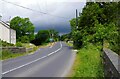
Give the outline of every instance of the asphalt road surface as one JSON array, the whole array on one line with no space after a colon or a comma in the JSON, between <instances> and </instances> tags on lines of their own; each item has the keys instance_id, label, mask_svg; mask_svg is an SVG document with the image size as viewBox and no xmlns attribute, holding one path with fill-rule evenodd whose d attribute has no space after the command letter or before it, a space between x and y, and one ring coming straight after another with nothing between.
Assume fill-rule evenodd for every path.
<instances>
[{"instance_id":1,"label":"asphalt road surface","mask_svg":"<svg viewBox=\"0 0 120 79\"><path fill-rule=\"evenodd\" d=\"M28 55L19 57L14 59L6 60L2 62L2 76L5 77L64 77L68 72L69 74L69 71L73 63L75 58L75 54L72 50L71 47L67 46L64 42L58 42L53 46L48 47L44 48L41 48L39 49L33 54Z\"/></svg>"}]
</instances>

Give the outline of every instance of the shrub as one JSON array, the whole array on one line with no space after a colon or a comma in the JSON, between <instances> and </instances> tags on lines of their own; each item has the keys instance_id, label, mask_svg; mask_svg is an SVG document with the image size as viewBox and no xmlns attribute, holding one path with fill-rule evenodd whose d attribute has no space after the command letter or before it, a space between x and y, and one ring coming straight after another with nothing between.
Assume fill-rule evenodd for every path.
<instances>
[{"instance_id":1,"label":"shrub","mask_svg":"<svg viewBox=\"0 0 120 79\"><path fill-rule=\"evenodd\" d=\"M18 47L22 47L22 43L21 42L17 42L16 45Z\"/></svg>"},{"instance_id":2,"label":"shrub","mask_svg":"<svg viewBox=\"0 0 120 79\"><path fill-rule=\"evenodd\" d=\"M3 47L14 46L14 44L8 43L5 41L1 41Z\"/></svg>"},{"instance_id":3,"label":"shrub","mask_svg":"<svg viewBox=\"0 0 120 79\"><path fill-rule=\"evenodd\" d=\"M28 43L29 41L29 40L28 36L22 36L21 38L20 36L18 40L23 43Z\"/></svg>"},{"instance_id":4,"label":"shrub","mask_svg":"<svg viewBox=\"0 0 120 79\"><path fill-rule=\"evenodd\" d=\"M12 56L12 52L8 50L2 50L2 59L11 58Z\"/></svg>"}]
</instances>

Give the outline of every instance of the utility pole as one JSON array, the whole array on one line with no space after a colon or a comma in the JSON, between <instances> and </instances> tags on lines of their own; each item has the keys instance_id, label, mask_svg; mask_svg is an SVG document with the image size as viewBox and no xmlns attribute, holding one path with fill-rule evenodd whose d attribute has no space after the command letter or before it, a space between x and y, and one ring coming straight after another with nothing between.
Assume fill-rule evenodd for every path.
<instances>
[{"instance_id":1,"label":"utility pole","mask_svg":"<svg viewBox=\"0 0 120 79\"><path fill-rule=\"evenodd\" d=\"M81 16L81 13L79 11L79 16Z\"/></svg>"},{"instance_id":2,"label":"utility pole","mask_svg":"<svg viewBox=\"0 0 120 79\"><path fill-rule=\"evenodd\" d=\"M0 15L0 20L1 22L2 15Z\"/></svg>"},{"instance_id":3,"label":"utility pole","mask_svg":"<svg viewBox=\"0 0 120 79\"><path fill-rule=\"evenodd\" d=\"M78 13L76 8L76 26L75 30L77 31L78 27ZM79 45L77 44L78 42L78 40L73 40L73 44L75 47Z\"/></svg>"},{"instance_id":4,"label":"utility pole","mask_svg":"<svg viewBox=\"0 0 120 79\"><path fill-rule=\"evenodd\" d=\"M78 29L78 13L76 8L76 29Z\"/></svg>"}]
</instances>

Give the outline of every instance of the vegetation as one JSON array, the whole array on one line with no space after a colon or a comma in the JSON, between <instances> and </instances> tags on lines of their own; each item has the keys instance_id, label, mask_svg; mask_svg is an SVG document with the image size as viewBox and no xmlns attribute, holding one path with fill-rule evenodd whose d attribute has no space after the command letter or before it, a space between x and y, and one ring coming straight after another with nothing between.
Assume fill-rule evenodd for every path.
<instances>
[{"instance_id":1,"label":"vegetation","mask_svg":"<svg viewBox=\"0 0 120 79\"><path fill-rule=\"evenodd\" d=\"M66 42L67 45L71 47L73 47L73 43L70 43Z\"/></svg>"},{"instance_id":2,"label":"vegetation","mask_svg":"<svg viewBox=\"0 0 120 79\"><path fill-rule=\"evenodd\" d=\"M29 19L30 18L22 18L18 16L14 17L10 22L10 27L15 30L16 30L16 36L17 42L27 43L34 39L34 26Z\"/></svg>"},{"instance_id":3,"label":"vegetation","mask_svg":"<svg viewBox=\"0 0 120 79\"><path fill-rule=\"evenodd\" d=\"M51 36L49 37L54 39L54 41L58 41L59 39L59 32L55 31L57 30L51 29L49 30L48 30L50 35Z\"/></svg>"},{"instance_id":4,"label":"vegetation","mask_svg":"<svg viewBox=\"0 0 120 79\"><path fill-rule=\"evenodd\" d=\"M73 71L75 72L71 73L72 78L73 77L94 77L98 79L101 77L104 77L103 68L102 62L100 57L100 53L101 53L99 49L97 48L98 47L91 44L89 44L85 47L87 48L83 48L78 51L76 59L73 66Z\"/></svg>"},{"instance_id":5,"label":"vegetation","mask_svg":"<svg viewBox=\"0 0 120 79\"><path fill-rule=\"evenodd\" d=\"M32 46L33 50L32 51L21 53L12 53L11 51L7 50L3 50L2 53L3 54L2 57L3 59L14 58L16 57L25 55L34 51L38 49L38 47L42 47L48 45L48 44L50 41L50 39L53 39L54 41L58 41L59 36L57 31L53 30L54 29L46 30L40 30L35 37L34 32L34 26L29 19L30 18L22 18L18 16L14 17L10 22L10 27L15 30L16 30L16 39L17 41L15 45L13 44L8 43L4 41L2 41L2 46L5 47L11 46L14 47L12 46L16 47L20 47L31 48ZM35 46L36 44L38 46ZM32 42L33 44L31 44ZM33 45L34 43L35 45Z\"/></svg>"},{"instance_id":6,"label":"vegetation","mask_svg":"<svg viewBox=\"0 0 120 79\"><path fill-rule=\"evenodd\" d=\"M119 53L120 52L120 48L118 43L119 33L120 28L119 30L120 25L118 24L120 19L120 18L118 18L120 15L119 16L120 10L119 11L120 6L120 2L87 2L85 6L80 14L81 15L77 17L79 18L74 18L70 20L71 29L71 33L73 42L74 49L75 48L79 50L77 53L77 57L74 64L73 69L74 70L72 76L73 77L103 77L103 67L101 63L102 59L101 60L100 55L102 51L103 46L111 49L117 53Z\"/></svg>"},{"instance_id":7,"label":"vegetation","mask_svg":"<svg viewBox=\"0 0 120 79\"><path fill-rule=\"evenodd\" d=\"M7 50L2 50L2 60L11 59L9 58L14 58L27 55L31 53L33 53L39 48L45 47L51 45L50 43L44 43L43 45L37 46L36 46L32 44L31 45L28 43L22 43L22 46L27 48L32 47L33 47L33 50L28 52L18 53L12 53L11 51ZM0 54L1 54L1 53L0 52Z\"/></svg>"},{"instance_id":8,"label":"vegetation","mask_svg":"<svg viewBox=\"0 0 120 79\"><path fill-rule=\"evenodd\" d=\"M15 44L7 43L6 41L0 40L3 47L15 46L13 45Z\"/></svg>"},{"instance_id":9,"label":"vegetation","mask_svg":"<svg viewBox=\"0 0 120 79\"><path fill-rule=\"evenodd\" d=\"M0 56L2 53L2 59L14 58L16 57L25 55L32 52L36 50L40 47L42 47L48 45L51 40L49 39L55 40L53 41L58 41L59 39L59 37L58 32L52 29L48 30L41 30L36 34L38 35L34 35L34 28L35 28L31 21L30 22L29 18L22 18L18 16L14 17L10 22L10 27L15 30L16 30L16 39L17 41L15 45L13 44L8 43L4 41L2 41L0 40L2 42L2 46L5 47L13 46L16 47L22 47L29 48L33 48L33 50L28 52L20 53L12 53L11 51L7 50L3 50L1 54L0 52ZM31 44L32 43L34 44ZM38 46L35 46L36 45Z\"/></svg>"},{"instance_id":10,"label":"vegetation","mask_svg":"<svg viewBox=\"0 0 120 79\"><path fill-rule=\"evenodd\" d=\"M65 34L61 36L60 40L63 41L70 41L71 39L71 33L67 33L69 34Z\"/></svg>"},{"instance_id":11,"label":"vegetation","mask_svg":"<svg viewBox=\"0 0 120 79\"><path fill-rule=\"evenodd\" d=\"M18 47L22 47L22 43L21 42L17 42L16 45Z\"/></svg>"},{"instance_id":12,"label":"vegetation","mask_svg":"<svg viewBox=\"0 0 120 79\"><path fill-rule=\"evenodd\" d=\"M72 36L74 43L74 47L79 48L86 46L89 43L94 43L92 44L102 45L103 47L103 43L104 43L108 42L110 46L108 47L110 48L117 53L119 53L120 50L118 42L119 34L118 35L119 26L118 22L120 19L119 17L118 19L119 14L118 14L120 11L118 8L120 8L120 2L116 3L118 2L98 2L100 3L96 2L97 3L91 2L87 2L85 7L84 7L82 12L80 16L78 18L78 27L76 27L76 19L74 18L71 20L70 21L71 26L72 30Z\"/></svg>"},{"instance_id":13,"label":"vegetation","mask_svg":"<svg viewBox=\"0 0 120 79\"><path fill-rule=\"evenodd\" d=\"M59 37L58 32L54 30L42 30L38 31L38 32L35 37L35 39L30 42L36 45L42 45L42 44L50 42L50 39L54 39L52 40L57 41Z\"/></svg>"},{"instance_id":14,"label":"vegetation","mask_svg":"<svg viewBox=\"0 0 120 79\"><path fill-rule=\"evenodd\" d=\"M31 43L30 43L22 43L22 47L29 48L37 47L33 44Z\"/></svg>"},{"instance_id":15,"label":"vegetation","mask_svg":"<svg viewBox=\"0 0 120 79\"><path fill-rule=\"evenodd\" d=\"M34 47L32 51L21 53L12 53L11 51L7 50L2 50L2 60L13 58L14 58L26 55L35 51L39 48L38 47Z\"/></svg>"}]
</instances>

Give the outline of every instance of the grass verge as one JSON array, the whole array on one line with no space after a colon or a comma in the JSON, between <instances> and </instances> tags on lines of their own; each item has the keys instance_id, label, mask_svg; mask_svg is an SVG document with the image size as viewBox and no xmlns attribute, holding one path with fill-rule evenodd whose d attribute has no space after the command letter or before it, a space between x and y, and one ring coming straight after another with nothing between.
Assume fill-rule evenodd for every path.
<instances>
[{"instance_id":1,"label":"grass verge","mask_svg":"<svg viewBox=\"0 0 120 79\"><path fill-rule=\"evenodd\" d=\"M34 47L32 51L20 53L12 53L11 51L7 50L2 50L2 60L7 60L8 59L15 58L26 55L35 51L39 48L38 47Z\"/></svg>"},{"instance_id":2,"label":"grass verge","mask_svg":"<svg viewBox=\"0 0 120 79\"><path fill-rule=\"evenodd\" d=\"M71 43L66 42L67 45L71 47L73 47L73 44Z\"/></svg>"},{"instance_id":3,"label":"grass verge","mask_svg":"<svg viewBox=\"0 0 120 79\"><path fill-rule=\"evenodd\" d=\"M12 52L8 50L4 50L4 52L2 49L2 58L0 60L2 59L3 60L11 59L12 58L16 58L22 56L27 55L31 53L33 53L40 48L42 48L52 45L50 44L55 45L52 43L45 43L45 44L38 46L34 46L32 51L21 53L12 53ZM28 44L24 44L27 45L28 48Z\"/></svg>"},{"instance_id":4,"label":"grass verge","mask_svg":"<svg viewBox=\"0 0 120 79\"><path fill-rule=\"evenodd\" d=\"M71 71L73 71L67 76L74 77L94 77L98 79L101 77L103 77L103 66L101 62L102 62L100 55L101 52L100 51L97 46L95 46L91 44L87 45L85 48L81 48L78 52L73 66Z\"/></svg>"}]
</instances>

